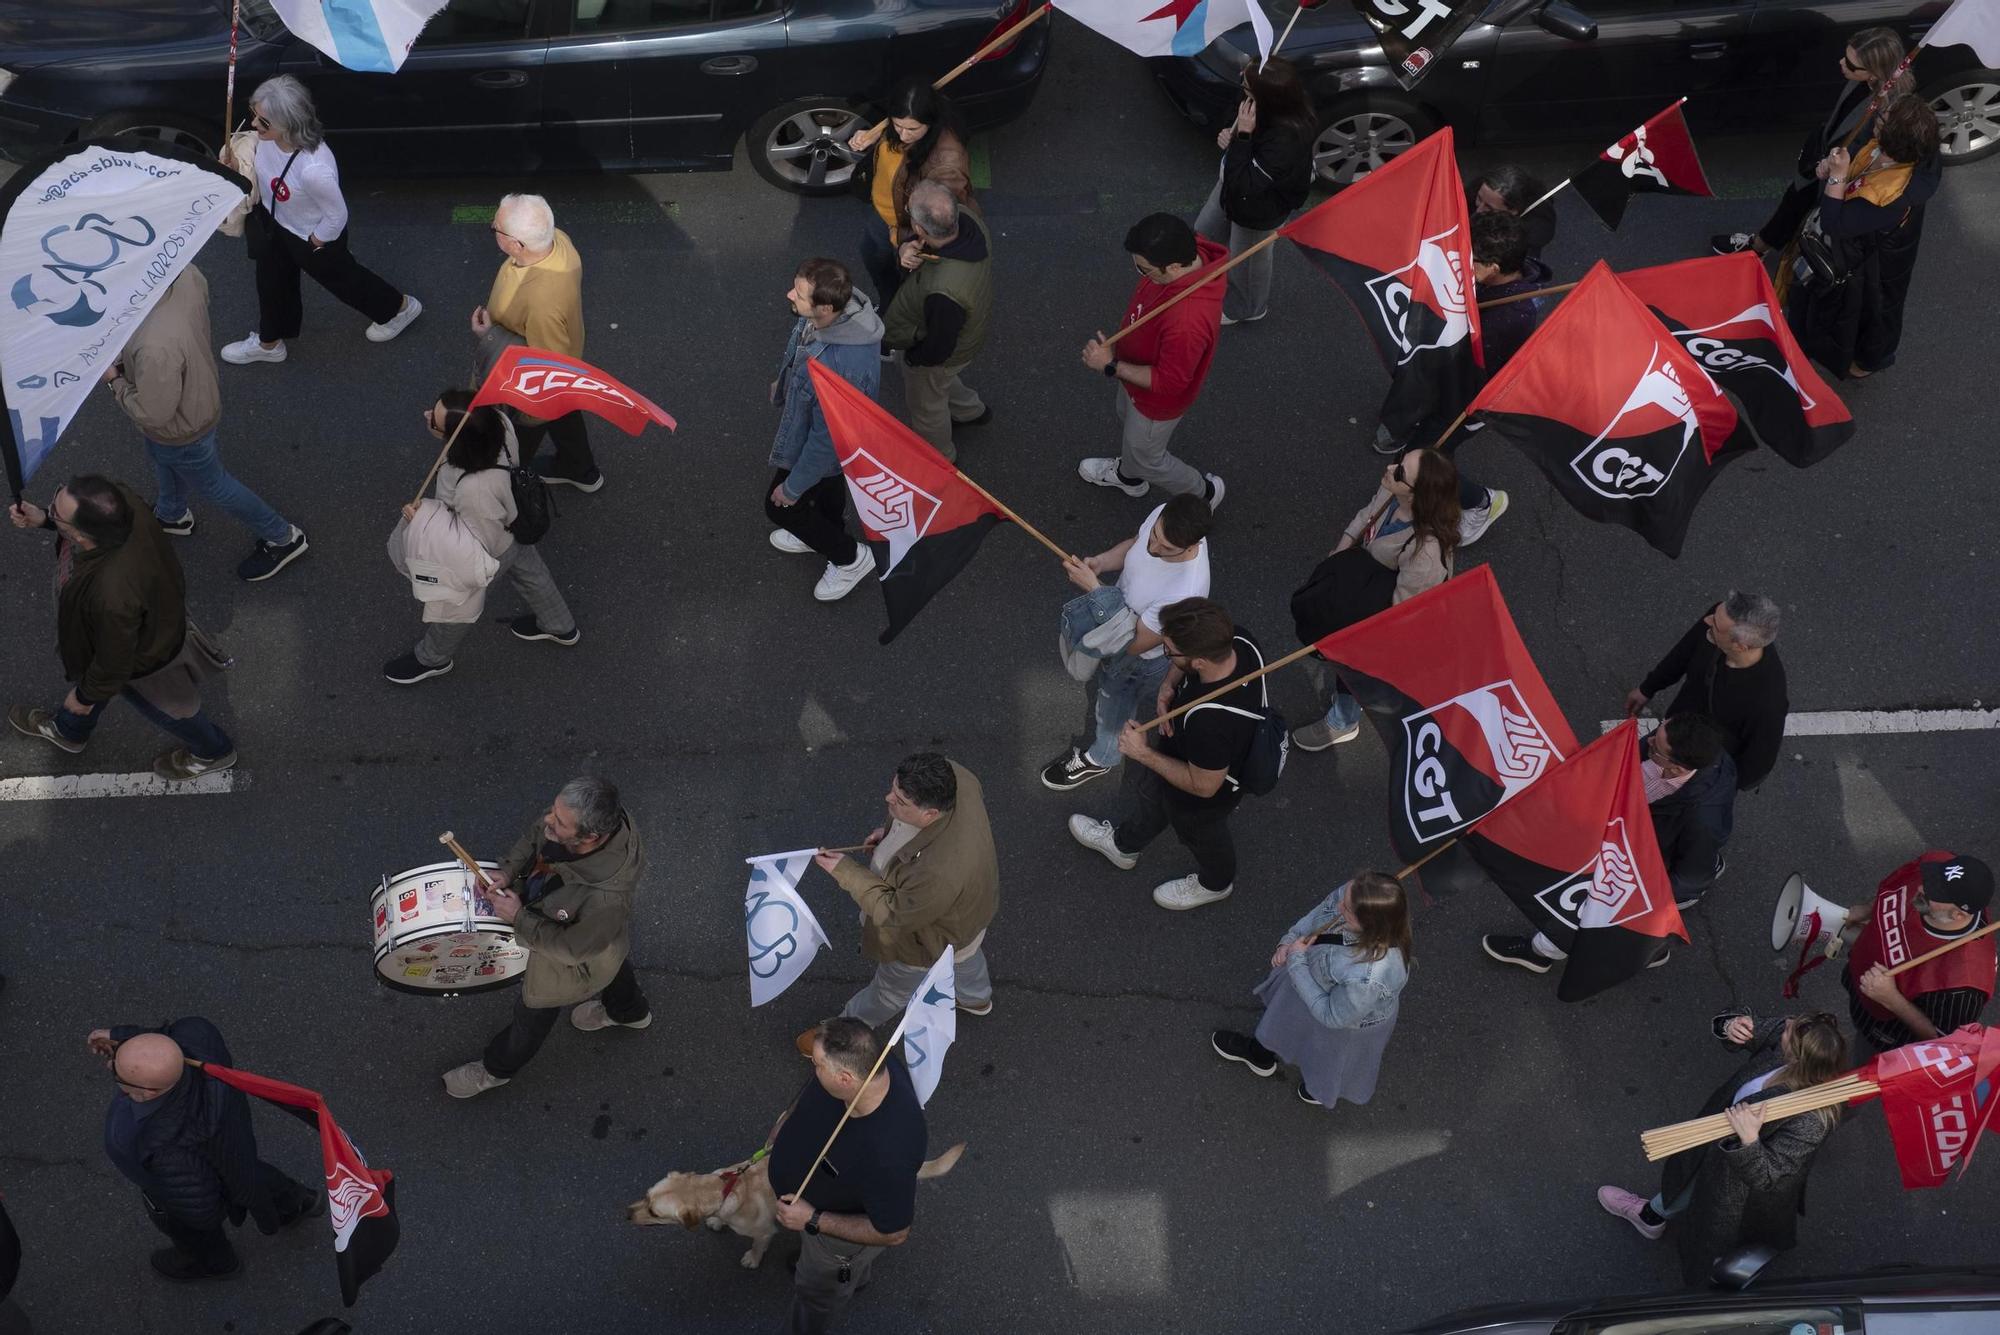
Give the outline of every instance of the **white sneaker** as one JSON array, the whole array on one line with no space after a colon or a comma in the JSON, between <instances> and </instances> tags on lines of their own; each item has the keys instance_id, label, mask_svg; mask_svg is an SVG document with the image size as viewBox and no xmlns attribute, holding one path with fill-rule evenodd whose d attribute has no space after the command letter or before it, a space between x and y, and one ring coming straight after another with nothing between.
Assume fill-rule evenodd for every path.
<instances>
[{"instance_id":1,"label":"white sneaker","mask_svg":"<svg viewBox=\"0 0 2000 1335\"><path fill-rule=\"evenodd\" d=\"M1135 498L1145 496L1150 488L1150 483L1144 481L1128 483L1118 475L1118 458L1095 457L1082 460L1078 468L1079 476L1084 480L1095 485L1119 489L1127 495Z\"/></svg>"},{"instance_id":2,"label":"white sneaker","mask_svg":"<svg viewBox=\"0 0 2000 1335\"><path fill-rule=\"evenodd\" d=\"M1489 504L1485 507L1464 511L1461 518L1459 537L1459 547L1465 547L1477 542L1506 511L1509 504L1508 492L1498 489L1489 489Z\"/></svg>"},{"instance_id":3,"label":"white sneaker","mask_svg":"<svg viewBox=\"0 0 2000 1335\"><path fill-rule=\"evenodd\" d=\"M1212 488L1213 494L1207 501L1212 515L1220 507L1226 494L1226 487L1222 478L1218 475L1211 473L1204 473L1203 477Z\"/></svg>"},{"instance_id":4,"label":"white sneaker","mask_svg":"<svg viewBox=\"0 0 2000 1335\"><path fill-rule=\"evenodd\" d=\"M1233 892L1233 884L1219 891L1210 890L1201 886L1198 875L1190 874L1155 887L1151 895L1157 906L1167 910L1182 911L1204 906L1228 898Z\"/></svg>"},{"instance_id":5,"label":"white sneaker","mask_svg":"<svg viewBox=\"0 0 2000 1335\"><path fill-rule=\"evenodd\" d=\"M593 1032L611 1027L623 1027L639 1030L649 1027L653 1019L649 1012L638 1020L627 1022L616 1021L609 1016L601 999L593 998L575 1006L572 1010L570 1017L573 1027L583 1032Z\"/></svg>"},{"instance_id":6,"label":"white sneaker","mask_svg":"<svg viewBox=\"0 0 2000 1335\"><path fill-rule=\"evenodd\" d=\"M265 348L257 332L253 330L244 340L224 346L219 354L223 361L236 365L245 365L258 362L280 363L286 360L288 355L286 344L280 339L273 348Z\"/></svg>"},{"instance_id":7,"label":"white sneaker","mask_svg":"<svg viewBox=\"0 0 2000 1335\"><path fill-rule=\"evenodd\" d=\"M779 551L790 554L811 554L814 549L789 531L784 529L773 529L769 535L769 544Z\"/></svg>"},{"instance_id":8,"label":"white sneaker","mask_svg":"<svg viewBox=\"0 0 2000 1335\"><path fill-rule=\"evenodd\" d=\"M489 1090L510 1083L510 1078L497 1077L488 1071L482 1060L475 1060L445 1073L443 1079L448 1094L457 1099L469 1099Z\"/></svg>"},{"instance_id":9,"label":"white sneaker","mask_svg":"<svg viewBox=\"0 0 2000 1335\"><path fill-rule=\"evenodd\" d=\"M857 558L847 566L837 566L829 562L813 593L816 600L824 602L838 601L846 596L876 569L871 549L857 543Z\"/></svg>"},{"instance_id":10,"label":"white sneaker","mask_svg":"<svg viewBox=\"0 0 2000 1335\"><path fill-rule=\"evenodd\" d=\"M366 329L366 337L373 342L385 342L393 339L399 334L422 313L423 307L420 301L406 294L403 299L404 305L390 321L372 324Z\"/></svg>"},{"instance_id":11,"label":"white sneaker","mask_svg":"<svg viewBox=\"0 0 2000 1335\"><path fill-rule=\"evenodd\" d=\"M1221 326L1226 327L1242 324L1254 323L1263 319L1269 311L1252 316L1239 318L1225 315L1220 320Z\"/></svg>"},{"instance_id":12,"label":"white sneaker","mask_svg":"<svg viewBox=\"0 0 2000 1335\"><path fill-rule=\"evenodd\" d=\"M1115 866L1122 870L1129 870L1135 867L1138 859L1136 854L1127 854L1118 849L1115 840L1115 827L1112 822L1094 819L1076 813L1069 818L1068 829L1077 842L1100 853Z\"/></svg>"}]
</instances>

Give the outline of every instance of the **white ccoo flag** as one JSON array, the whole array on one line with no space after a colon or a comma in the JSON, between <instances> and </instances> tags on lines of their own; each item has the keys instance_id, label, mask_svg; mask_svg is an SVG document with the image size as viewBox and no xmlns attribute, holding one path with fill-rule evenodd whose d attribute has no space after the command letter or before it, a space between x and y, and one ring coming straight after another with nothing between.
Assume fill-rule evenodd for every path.
<instances>
[{"instance_id":1,"label":"white ccoo flag","mask_svg":"<svg viewBox=\"0 0 2000 1335\"><path fill-rule=\"evenodd\" d=\"M926 1103L938 1085L945 1052L955 1039L956 1027L954 952L948 944L912 996L897 1030L903 1042L905 1063L921 1106Z\"/></svg>"},{"instance_id":2,"label":"white ccoo flag","mask_svg":"<svg viewBox=\"0 0 2000 1335\"><path fill-rule=\"evenodd\" d=\"M797 891L798 879L812 863L813 849L746 858L752 869L745 898L745 920L752 1005L757 1007L779 996L807 969L821 947L828 944L827 936Z\"/></svg>"},{"instance_id":3,"label":"white ccoo flag","mask_svg":"<svg viewBox=\"0 0 2000 1335\"><path fill-rule=\"evenodd\" d=\"M2000 0L1955 0L1919 40L1919 46L1962 45L1969 46L1980 63L1988 67L2000 67Z\"/></svg>"}]
</instances>

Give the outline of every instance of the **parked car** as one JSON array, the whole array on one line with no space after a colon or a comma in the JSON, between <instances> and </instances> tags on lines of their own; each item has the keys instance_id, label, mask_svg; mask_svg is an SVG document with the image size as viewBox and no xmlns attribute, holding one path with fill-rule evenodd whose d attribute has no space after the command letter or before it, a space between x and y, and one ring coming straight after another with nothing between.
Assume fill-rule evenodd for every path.
<instances>
[{"instance_id":1,"label":"parked car","mask_svg":"<svg viewBox=\"0 0 2000 1335\"><path fill-rule=\"evenodd\" d=\"M1304 11L1281 54L1299 65L1322 117L1314 152L1320 176L1328 185L1345 185L1449 123L1461 145L1600 138L1610 143L1683 94L1689 98L1684 110L1694 133L1807 126L1825 114L1838 86L1838 64L1848 35L1865 27L1888 24L1912 44L1947 7L1942 0L1577 0L1597 27L1594 39L1580 41L1551 30L1548 0L1497 0L1486 14L1502 21L1477 23L1437 59L1414 91L1401 90L1370 30L1345 2ZM1921 93L1939 112L1947 162L1973 162L2000 151L2000 71L1981 67L1969 46L1926 47L1912 67ZM1154 70L1174 103L1194 122L1213 131L1235 116L1242 72L1255 47L1247 26L1226 35L1197 56L1157 60Z\"/></svg>"},{"instance_id":2,"label":"parked car","mask_svg":"<svg viewBox=\"0 0 2000 1335\"><path fill-rule=\"evenodd\" d=\"M855 168L844 142L902 77L947 71L1021 10L1024 0L454 0L427 26L397 74L347 71L286 31L265 0L243 0L236 117L244 118L246 92L271 74L292 73L310 86L346 170L522 175L567 170L717 170L729 168L739 138L754 169L776 185L805 194L845 190ZM0 152L16 161L85 135L132 131L209 151L219 144L232 0L0 0ZM951 89L972 128L992 127L1025 112L1035 94L1049 50L1050 24L1038 22L1004 53L968 71Z\"/></svg>"}]
</instances>

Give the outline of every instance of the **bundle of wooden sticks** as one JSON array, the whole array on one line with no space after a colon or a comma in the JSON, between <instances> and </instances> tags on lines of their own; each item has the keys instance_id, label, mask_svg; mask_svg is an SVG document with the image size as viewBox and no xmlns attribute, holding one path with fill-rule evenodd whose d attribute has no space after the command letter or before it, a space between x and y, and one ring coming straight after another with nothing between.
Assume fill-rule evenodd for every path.
<instances>
[{"instance_id":1,"label":"bundle of wooden sticks","mask_svg":"<svg viewBox=\"0 0 2000 1335\"><path fill-rule=\"evenodd\" d=\"M1878 1085L1855 1074L1849 1074L1827 1082L1777 1096L1759 1103L1766 1124L1787 1117L1836 1106L1880 1092ZM1732 1133L1725 1114L1707 1116L1641 1132L1642 1143L1648 1161L1657 1161L1679 1152L1722 1139Z\"/></svg>"}]
</instances>

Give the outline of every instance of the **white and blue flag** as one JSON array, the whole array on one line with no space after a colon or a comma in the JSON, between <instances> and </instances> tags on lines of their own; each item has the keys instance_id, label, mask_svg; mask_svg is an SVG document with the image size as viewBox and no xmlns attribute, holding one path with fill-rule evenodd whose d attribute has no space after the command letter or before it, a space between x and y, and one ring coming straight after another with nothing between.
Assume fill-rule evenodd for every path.
<instances>
[{"instance_id":1,"label":"white and blue flag","mask_svg":"<svg viewBox=\"0 0 2000 1335\"><path fill-rule=\"evenodd\" d=\"M911 997L898 1030L902 1039L904 1060L920 1105L927 1104L939 1081L945 1052L956 1038L955 954L948 944Z\"/></svg>"},{"instance_id":2,"label":"white and blue flag","mask_svg":"<svg viewBox=\"0 0 2000 1335\"><path fill-rule=\"evenodd\" d=\"M1271 26L1259 0L1164 0L1156 5L1151 0L1055 0L1057 8L1114 41L1146 57L1195 56L1228 31L1249 22L1262 58L1268 59L1274 41Z\"/></svg>"},{"instance_id":3,"label":"white and blue flag","mask_svg":"<svg viewBox=\"0 0 2000 1335\"><path fill-rule=\"evenodd\" d=\"M272 6L288 30L346 68L364 72L391 73L400 68L425 24L446 6L447 0L271 0Z\"/></svg>"},{"instance_id":4,"label":"white and blue flag","mask_svg":"<svg viewBox=\"0 0 2000 1335\"><path fill-rule=\"evenodd\" d=\"M752 1006L757 1007L779 996L805 971L821 948L828 944L825 932L797 891L798 880L812 864L813 849L746 858L752 869L745 898L745 920Z\"/></svg>"}]
</instances>

